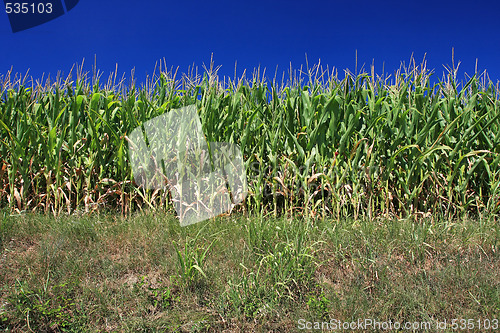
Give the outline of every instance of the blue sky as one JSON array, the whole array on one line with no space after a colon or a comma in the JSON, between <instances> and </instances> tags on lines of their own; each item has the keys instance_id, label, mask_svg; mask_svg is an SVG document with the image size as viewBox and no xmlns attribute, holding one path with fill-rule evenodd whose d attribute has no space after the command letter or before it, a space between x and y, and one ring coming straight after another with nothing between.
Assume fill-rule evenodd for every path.
<instances>
[{"instance_id":1,"label":"blue sky","mask_svg":"<svg viewBox=\"0 0 500 333\"><path fill-rule=\"evenodd\" d=\"M277 65L279 74L288 70L290 62L295 69L305 64L307 55L309 64L317 63L320 58L322 64L342 70L348 68L354 71L357 51L359 68L363 63L368 70L373 60L376 73L382 74L382 64L387 72L391 73L399 67L401 61L408 61L412 53L418 63L425 55L429 65L441 77L444 65L451 65L453 47L456 63L461 62L459 79L463 79L463 73L473 74L477 58L479 71L486 69L495 84L500 77L500 3L496 1L316 1L179 1L81 0L75 8L52 21L24 31L13 33L6 13L0 13L0 75L4 75L12 66L15 72L25 73L29 67L31 76L38 78L44 73L68 72L75 63L80 63L85 59L85 69L90 70L95 58L98 67L106 76L118 65L119 73L129 75L133 67L139 82L152 73L156 62L165 59L167 67L179 68L179 72L186 72L189 65L201 66L209 63L212 53L215 65L221 66L219 74L233 76L236 61L238 76L245 69L250 72L259 65L273 77Z\"/></svg>"}]
</instances>

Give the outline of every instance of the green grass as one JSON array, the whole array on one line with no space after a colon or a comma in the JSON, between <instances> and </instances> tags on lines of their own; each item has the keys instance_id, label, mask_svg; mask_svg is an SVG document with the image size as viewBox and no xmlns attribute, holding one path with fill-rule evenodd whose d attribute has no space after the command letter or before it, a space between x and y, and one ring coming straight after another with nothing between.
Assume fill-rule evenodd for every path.
<instances>
[{"instance_id":1,"label":"green grass","mask_svg":"<svg viewBox=\"0 0 500 333\"><path fill-rule=\"evenodd\" d=\"M249 218L236 214L182 228L171 214L143 213L125 219L114 214L86 216L3 215L1 222L0 327L5 331L22 332L32 330L36 332L120 332L145 331L149 332L260 331L297 331L299 318L311 321L356 321L361 318L407 322L449 320L453 318L500 319L500 227L495 219L470 220L422 219L334 220L262 217Z\"/></svg>"}]
</instances>

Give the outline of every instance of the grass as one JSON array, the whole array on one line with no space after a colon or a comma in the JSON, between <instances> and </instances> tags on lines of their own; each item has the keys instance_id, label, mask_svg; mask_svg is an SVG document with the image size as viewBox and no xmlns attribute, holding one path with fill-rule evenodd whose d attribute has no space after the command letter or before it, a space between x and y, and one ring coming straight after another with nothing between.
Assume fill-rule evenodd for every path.
<instances>
[{"instance_id":1,"label":"grass","mask_svg":"<svg viewBox=\"0 0 500 333\"><path fill-rule=\"evenodd\" d=\"M434 326L439 321L455 318L500 319L500 228L496 220L397 219L358 220L302 219L247 217L236 214L182 228L171 214L142 213L126 218L115 215L73 216L54 217L37 214L13 216L4 213L1 225L0 326L4 331L19 332L33 331L38 332L121 332L144 331L150 332L261 331L297 331L300 319L312 322L336 320L356 321L360 318L372 318L379 321L430 322Z\"/></svg>"}]
</instances>

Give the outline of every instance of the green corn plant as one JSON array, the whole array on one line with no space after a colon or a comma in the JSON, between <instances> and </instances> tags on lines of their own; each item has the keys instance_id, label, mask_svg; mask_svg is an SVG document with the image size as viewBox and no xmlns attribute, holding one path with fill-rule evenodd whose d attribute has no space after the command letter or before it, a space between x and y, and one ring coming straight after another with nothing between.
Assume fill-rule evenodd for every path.
<instances>
[{"instance_id":1,"label":"green corn plant","mask_svg":"<svg viewBox=\"0 0 500 333\"><path fill-rule=\"evenodd\" d=\"M0 204L15 210L38 210L55 213L112 208L128 214L136 209L172 209L168 190L148 190L135 185L128 157L128 135L137 127L169 110L196 104L207 141L237 143L242 150L249 188L248 196L243 204L247 212L260 215L301 214L309 216L327 215L360 217L399 216L438 213L452 217L483 214L497 214L498 180L500 145L500 104L497 87L485 77L473 76L459 83L453 68L436 83L432 83L433 74L424 64L418 65L412 60L409 66L400 68L390 77L362 72L355 75L347 71L342 79L337 72L329 72L316 65L305 72L290 70L288 80L268 82L264 74L257 69L252 76L231 80L219 77L213 65L202 75L185 74L179 77L176 72L164 70L152 77L141 87L116 82L111 77L103 87L98 76L91 77L78 68L75 80L71 75L44 83L34 82L30 88L23 78L8 73L0 78ZM329 196L319 196L319 185Z\"/></svg>"}]
</instances>

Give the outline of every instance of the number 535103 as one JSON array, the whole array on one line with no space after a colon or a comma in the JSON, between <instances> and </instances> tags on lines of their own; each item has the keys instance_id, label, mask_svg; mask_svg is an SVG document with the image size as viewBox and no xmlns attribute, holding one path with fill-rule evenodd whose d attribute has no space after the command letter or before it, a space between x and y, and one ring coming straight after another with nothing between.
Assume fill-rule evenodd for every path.
<instances>
[{"instance_id":1,"label":"number 535103","mask_svg":"<svg viewBox=\"0 0 500 333\"><path fill-rule=\"evenodd\" d=\"M5 5L6 13L9 14L44 14L44 13L48 14L52 13L53 7L52 2L34 4L33 3L7 2Z\"/></svg>"}]
</instances>

